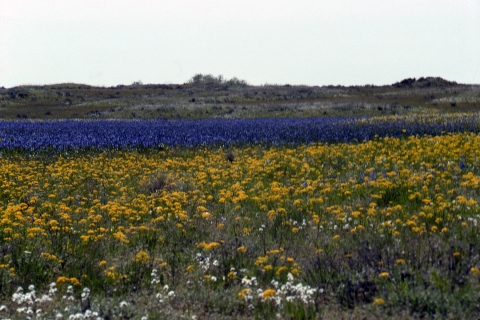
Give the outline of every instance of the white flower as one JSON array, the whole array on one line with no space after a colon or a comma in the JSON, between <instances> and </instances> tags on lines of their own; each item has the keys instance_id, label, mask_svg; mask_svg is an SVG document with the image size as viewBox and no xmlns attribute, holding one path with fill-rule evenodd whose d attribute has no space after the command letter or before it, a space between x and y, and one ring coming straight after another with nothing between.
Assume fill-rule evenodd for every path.
<instances>
[{"instance_id":1,"label":"white flower","mask_svg":"<svg viewBox=\"0 0 480 320\"><path fill-rule=\"evenodd\" d=\"M277 295L278 296L276 296L273 298L275 301L278 307L279 305L280 307L282 300L281 302L281 297Z\"/></svg>"},{"instance_id":2,"label":"white flower","mask_svg":"<svg viewBox=\"0 0 480 320\"><path fill-rule=\"evenodd\" d=\"M57 283L53 282L49 285L49 289L48 293L50 296L55 294L58 290L56 286L56 284Z\"/></svg>"},{"instance_id":3,"label":"white flower","mask_svg":"<svg viewBox=\"0 0 480 320\"><path fill-rule=\"evenodd\" d=\"M20 307L22 308L17 308L17 313L22 313L26 312L27 308L25 307Z\"/></svg>"},{"instance_id":4,"label":"white flower","mask_svg":"<svg viewBox=\"0 0 480 320\"><path fill-rule=\"evenodd\" d=\"M12 296L12 301L18 304L19 304L23 303L24 297L24 295L20 293L14 293Z\"/></svg>"},{"instance_id":5,"label":"white flower","mask_svg":"<svg viewBox=\"0 0 480 320\"><path fill-rule=\"evenodd\" d=\"M85 319L84 315L82 313L79 313L70 315L69 318L71 320L75 320L79 319L77 320Z\"/></svg>"},{"instance_id":6,"label":"white flower","mask_svg":"<svg viewBox=\"0 0 480 320\"><path fill-rule=\"evenodd\" d=\"M49 295L45 295L45 294L43 295L39 298L38 298L34 301L38 303L51 302L52 300L52 299Z\"/></svg>"},{"instance_id":7,"label":"white flower","mask_svg":"<svg viewBox=\"0 0 480 320\"><path fill-rule=\"evenodd\" d=\"M126 301L125 301L121 301L119 305L121 307L119 308L123 308L129 305L128 304Z\"/></svg>"},{"instance_id":8,"label":"white flower","mask_svg":"<svg viewBox=\"0 0 480 320\"><path fill-rule=\"evenodd\" d=\"M29 292L23 295L21 294L17 294L17 297L16 294L13 295L12 300L18 304L23 303L25 302L29 304L33 304L35 299L35 292L33 291L34 292ZM17 301L14 300L15 298L16 295Z\"/></svg>"},{"instance_id":9,"label":"white flower","mask_svg":"<svg viewBox=\"0 0 480 320\"><path fill-rule=\"evenodd\" d=\"M244 285L248 287L251 285L251 279L250 281L246 275L241 281L242 285Z\"/></svg>"},{"instance_id":10,"label":"white flower","mask_svg":"<svg viewBox=\"0 0 480 320\"><path fill-rule=\"evenodd\" d=\"M292 282L294 278L294 277L290 272L289 274L288 272L287 277L288 282Z\"/></svg>"},{"instance_id":11,"label":"white flower","mask_svg":"<svg viewBox=\"0 0 480 320\"><path fill-rule=\"evenodd\" d=\"M82 293L81 295L81 299L83 300L87 300L89 298L90 294L90 290L88 288L84 288Z\"/></svg>"}]
</instances>

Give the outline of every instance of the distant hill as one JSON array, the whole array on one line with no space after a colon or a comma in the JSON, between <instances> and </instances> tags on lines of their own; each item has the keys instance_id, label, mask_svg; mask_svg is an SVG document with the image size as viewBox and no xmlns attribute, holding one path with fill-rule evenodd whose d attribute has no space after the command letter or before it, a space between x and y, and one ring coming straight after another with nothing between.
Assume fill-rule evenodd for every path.
<instances>
[{"instance_id":1,"label":"distant hill","mask_svg":"<svg viewBox=\"0 0 480 320\"><path fill-rule=\"evenodd\" d=\"M442 87L457 86L458 84L457 82L451 81L446 80L440 77L422 77L417 79L415 78L408 78L401 81L393 84L392 87L402 88L406 87L411 88L416 87L420 88L435 87Z\"/></svg>"},{"instance_id":2,"label":"distant hill","mask_svg":"<svg viewBox=\"0 0 480 320\"><path fill-rule=\"evenodd\" d=\"M27 85L10 88L0 87L0 119L64 119L68 118L103 119L196 119L217 117L236 118L275 117L337 117L403 114L434 109L444 112L477 111L480 107L480 86L463 84L437 77L408 78L391 85L344 86L340 85L317 86L268 84L256 86L236 78L228 79L218 76L197 74L184 84L144 84L140 81L127 85L104 87L78 83L64 83L45 85Z\"/></svg>"}]
</instances>

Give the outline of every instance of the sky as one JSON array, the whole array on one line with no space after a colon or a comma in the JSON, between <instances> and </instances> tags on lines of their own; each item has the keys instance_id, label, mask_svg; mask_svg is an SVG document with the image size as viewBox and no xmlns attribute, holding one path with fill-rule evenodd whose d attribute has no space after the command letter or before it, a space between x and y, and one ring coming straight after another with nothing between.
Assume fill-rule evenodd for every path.
<instances>
[{"instance_id":1,"label":"sky","mask_svg":"<svg viewBox=\"0 0 480 320\"><path fill-rule=\"evenodd\" d=\"M254 85L273 84L312 85L378 85L391 84L406 78L436 76L461 83L480 83L480 0L334 0L167 0L0 0L0 86L35 85L71 82L102 86L127 85L137 81L144 83L186 83L195 73L222 75L227 79L236 77Z\"/></svg>"}]
</instances>

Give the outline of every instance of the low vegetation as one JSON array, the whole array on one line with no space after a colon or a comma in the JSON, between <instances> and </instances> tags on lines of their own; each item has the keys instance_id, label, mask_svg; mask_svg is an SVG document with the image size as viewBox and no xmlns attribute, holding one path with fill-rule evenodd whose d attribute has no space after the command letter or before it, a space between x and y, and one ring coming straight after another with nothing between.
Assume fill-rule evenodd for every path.
<instances>
[{"instance_id":1,"label":"low vegetation","mask_svg":"<svg viewBox=\"0 0 480 320\"><path fill-rule=\"evenodd\" d=\"M471 319L480 318L480 157L479 114L468 111L478 103L478 88L434 78L408 79L386 87L299 87L273 86L253 87L237 79L197 75L181 86L156 86L137 83L119 89L70 84L7 89L1 91L4 112L20 109L39 112L59 96L47 92L68 90L73 104L59 107L68 116L109 100L126 102L149 100L179 102L172 112L179 113L184 103L210 111L215 106L256 107L269 117L268 107L259 107L252 92L263 92L265 106L279 106L280 100L287 108L274 116L284 117L297 105L330 103L331 108L313 109L318 119L236 119L129 121L58 121L2 120L0 124L0 318L19 319L247 319L432 318ZM337 105L355 103L359 105L384 104L362 109L362 117L344 117L355 110L347 106L342 118L330 118ZM42 106L27 103L33 91L43 93ZM118 90L123 97L94 100L109 90ZM213 97L239 99L234 102L202 102ZM229 114L215 113L219 118L242 115L236 111ZM77 103L81 92L97 93L83 95L85 101ZM97 118L107 117L99 107ZM63 114L53 110L47 118ZM156 91L162 98L148 96ZM125 107L130 113L136 106Z\"/></svg>"},{"instance_id":2,"label":"low vegetation","mask_svg":"<svg viewBox=\"0 0 480 320\"><path fill-rule=\"evenodd\" d=\"M94 119L146 119L158 118L171 119L194 119L218 117L227 118L290 117L376 116L409 114L421 112L462 112L476 110L480 103L480 87L475 85L463 85L437 78L406 79L391 85L383 86L370 85L349 87L339 86L266 85L255 86L237 78L225 79L221 76L197 74L183 84L143 84L140 80L128 85L121 85L110 87L97 87L81 84L70 83L38 86L28 85L11 88L0 88L0 117L6 119L63 119L67 118Z\"/></svg>"},{"instance_id":3,"label":"low vegetation","mask_svg":"<svg viewBox=\"0 0 480 320\"><path fill-rule=\"evenodd\" d=\"M281 317L314 318L348 310L391 316L402 312L410 316L425 316L473 318L479 315L480 248L478 239L480 162L477 156L480 140L476 134L461 133L434 137L379 138L365 143L279 147L246 146L227 150L211 148L62 153L27 156L14 152L3 155L0 169L3 179L1 187L2 195L0 283L4 300L3 315L12 316L32 312L48 317L63 314L94 312L101 317L163 317L272 318L279 313Z\"/></svg>"}]
</instances>

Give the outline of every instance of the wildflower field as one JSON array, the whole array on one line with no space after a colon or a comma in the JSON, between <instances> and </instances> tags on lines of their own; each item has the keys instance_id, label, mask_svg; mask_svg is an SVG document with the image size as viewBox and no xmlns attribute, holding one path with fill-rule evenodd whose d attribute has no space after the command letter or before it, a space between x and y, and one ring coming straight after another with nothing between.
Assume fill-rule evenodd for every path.
<instances>
[{"instance_id":1,"label":"wildflower field","mask_svg":"<svg viewBox=\"0 0 480 320\"><path fill-rule=\"evenodd\" d=\"M480 316L480 205L480 142L478 113L396 118L316 120L240 120L108 122L0 122L0 266L1 318L69 319L162 318L266 318L307 319L340 317L351 314L384 318L395 317L474 318ZM117 137L122 132L124 139L108 139L107 130Z\"/></svg>"}]
</instances>

